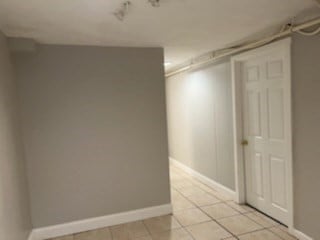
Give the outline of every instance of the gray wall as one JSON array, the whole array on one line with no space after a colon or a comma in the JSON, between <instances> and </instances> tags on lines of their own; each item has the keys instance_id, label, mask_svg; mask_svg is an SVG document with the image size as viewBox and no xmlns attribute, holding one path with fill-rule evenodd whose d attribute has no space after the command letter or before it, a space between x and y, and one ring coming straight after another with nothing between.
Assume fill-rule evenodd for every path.
<instances>
[{"instance_id":1,"label":"gray wall","mask_svg":"<svg viewBox=\"0 0 320 240\"><path fill-rule=\"evenodd\" d=\"M23 135L26 151L32 208L32 218L34 227L39 227L159 205L170 203L165 99L165 85L163 65L163 50L159 48L114 48L40 45L34 53L15 52L14 57L18 80L18 87L22 105Z\"/></svg>"},{"instance_id":2,"label":"gray wall","mask_svg":"<svg viewBox=\"0 0 320 240\"><path fill-rule=\"evenodd\" d=\"M19 128L18 104L17 103L16 88L9 52L7 45L7 40L0 31L0 239L11 240L26 240L31 228L31 221L29 211L29 200L23 150Z\"/></svg>"},{"instance_id":3,"label":"gray wall","mask_svg":"<svg viewBox=\"0 0 320 240\"><path fill-rule=\"evenodd\" d=\"M307 37L299 35L294 35L293 40L292 64L293 78L293 130L294 192L295 227L299 230L316 239L320 239L320 230L319 226L320 212L320 192L319 188L320 184L320 88L320 35L312 37Z\"/></svg>"},{"instance_id":4,"label":"gray wall","mask_svg":"<svg viewBox=\"0 0 320 240\"><path fill-rule=\"evenodd\" d=\"M179 74L171 77L167 79L166 84L169 138L169 148L170 156L210 178L234 190L234 162L232 132L232 105L231 82L231 73L229 60L223 62L190 72Z\"/></svg>"}]
</instances>

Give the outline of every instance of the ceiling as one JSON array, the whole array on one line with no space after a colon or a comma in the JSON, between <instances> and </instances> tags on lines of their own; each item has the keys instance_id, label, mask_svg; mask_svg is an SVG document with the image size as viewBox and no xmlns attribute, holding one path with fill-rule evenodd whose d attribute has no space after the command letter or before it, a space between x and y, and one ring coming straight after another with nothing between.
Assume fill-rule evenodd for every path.
<instances>
[{"instance_id":1,"label":"ceiling","mask_svg":"<svg viewBox=\"0 0 320 240\"><path fill-rule=\"evenodd\" d=\"M160 7L156 8L151 6L147 0L131 0L131 8L124 21L119 21L112 13L121 6L122 1L118 0L0 0L0 28L7 36L32 38L41 43L58 44L98 45L107 46L130 46L147 47L160 46L165 48L165 60L171 62L175 65L200 54L223 47L264 30L281 24L301 12L316 7L316 1L312 0L160 0Z\"/></svg>"}]
</instances>

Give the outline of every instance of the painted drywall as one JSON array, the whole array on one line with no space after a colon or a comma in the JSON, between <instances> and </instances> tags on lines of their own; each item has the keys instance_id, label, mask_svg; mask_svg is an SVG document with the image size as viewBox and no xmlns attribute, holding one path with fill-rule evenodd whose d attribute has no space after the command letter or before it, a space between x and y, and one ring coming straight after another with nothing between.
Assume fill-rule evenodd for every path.
<instances>
[{"instance_id":1,"label":"painted drywall","mask_svg":"<svg viewBox=\"0 0 320 240\"><path fill-rule=\"evenodd\" d=\"M320 199L320 193L319 189L320 181L320 177L319 173L320 167L320 163L319 159L320 153L319 141L320 131L320 93L320 35L308 37L297 34L293 38L292 63L293 121L293 152L294 184L294 214L295 228L305 233L314 239L320 239L319 218L320 220L320 209L319 205Z\"/></svg>"},{"instance_id":2,"label":"painted drywall","mask_svg":"<svg viewBox=\"0 0 320 240\"><path fill-rule=\"evenodd\" d=\"M166 80L167 109L168 115L169 152L171 157L190 167L204 175L229 188L234 189L234 161L232 133L232 106L231 77L230 62L226 61L197 70L172 76Z\"/></svg>"},{"instance_id":3,"label":"painted drywall","mask_svg":"<svg viewBox=\"0 0 320 240\"><path fill-rule=\"evenodd\" d=\"M29 199L23 147L21 140L18 108L16 90L16 85L11 62L9 50L7 44L7 40L4 35L0 32L0 239L7 240L26 240L31 230L31 221L29 209Z\"/></svg>"},{"instance_id":4,"label":"painted drywall","mask_svg":"<svg viewBox=\"0 0 320 240\"><path fill-rule=\"evenodd\" d=\"M23 130L30 186L33 225L37 228L83 219L101 216L170 203L165 95L165 85L163 63L163 48L114 48L75 46L37 45L35 52L17 52L13 53L17 76L22 110Z\"/></svg>"}]
</instances>

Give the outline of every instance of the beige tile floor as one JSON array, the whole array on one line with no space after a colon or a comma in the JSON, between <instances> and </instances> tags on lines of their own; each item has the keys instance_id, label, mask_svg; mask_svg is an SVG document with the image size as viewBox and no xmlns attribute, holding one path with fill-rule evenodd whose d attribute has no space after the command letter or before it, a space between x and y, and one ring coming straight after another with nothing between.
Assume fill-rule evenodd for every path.
<instances>
[{"instance_id":1,"label":"beige tile floor","mask_svg":"<svg viewBox=\"0 0 320 240\"><path fill-rule=\"evenodd\" d=\"M288 234L287 229L278 223L248 206L239 205L234 202L227 196L203 184L175 167L170 167L171 191L173 214L115 226L90 231L67 236L53 239L56 240L223 240L232 240L236 239L241 240L296 240L296 238Z\"/></svg>"}]
</instances>

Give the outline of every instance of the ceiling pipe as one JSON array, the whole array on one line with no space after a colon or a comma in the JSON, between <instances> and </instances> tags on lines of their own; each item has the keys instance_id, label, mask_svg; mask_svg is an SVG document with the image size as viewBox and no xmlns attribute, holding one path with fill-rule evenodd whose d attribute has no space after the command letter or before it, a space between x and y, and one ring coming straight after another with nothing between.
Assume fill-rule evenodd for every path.
<instances>
[{"instance_id":1,"label":"ceiling pipe","mask_svg":"<svg viewBox=\"0 0 320 240\"><path fill-rule=\"evenodd\" d=\"M192 63L186 66L184 66L176 70L169 72L165 75L165 77L169 77L185 71L211 63L225 57L233 55L241 52L244 51L256 48L267 44L273 41L287 36L293 33L294 32L300 32L304 29L320 24L320 18L318 18L295 26L288 24L289 28L288 29L281 32L265 38L239 47L235 48L223 53L219 54L220 53L214 54L218 51L212 51L212 55L210 58L200 62Z\"/></svg>"}]
</instances>

